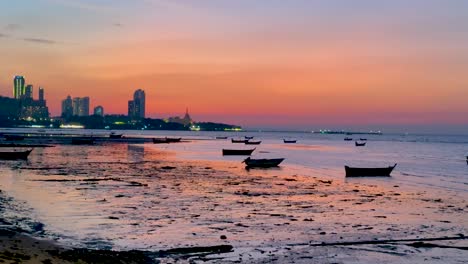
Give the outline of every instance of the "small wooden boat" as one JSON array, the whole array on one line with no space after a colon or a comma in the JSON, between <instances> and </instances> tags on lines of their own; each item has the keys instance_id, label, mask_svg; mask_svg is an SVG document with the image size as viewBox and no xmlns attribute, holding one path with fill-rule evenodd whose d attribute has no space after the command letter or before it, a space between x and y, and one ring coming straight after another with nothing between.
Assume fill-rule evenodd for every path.
<instances>
[{"instance_id":1,"label":"small wooden boat","mask_svg":"<svg viewBox=\"0 0 468 264\"><path fill-rule=\"evenodd\" d=\"M183 138L167 138L166 136L166 140L170 143L174 143L181 142L181 139Z\"/></svg>"},{"instance_id":2,"label":"small wooden boat","mask_svg":"<svg viewBox=\"0 0 468 264\"><path fill-rule=\"evenodd\" d=\"M352 141L353 139L349 137L345 137L344 140L345 141Z\"/></svg>"},{"instance_id":3,"label":"small wooden boat","mask_svg":"<svg viewBox=\"0 0 468 264\"><path fill-rule=\"evenodd\" d=\"M123 136L123 134L119 134L111 133L109 136L110 139L121 139Z\"/></svg>"},{"instance_id":4,"label":"small wooden boat","mask_svg":"<svg viewBox=\"0 0 468 264\"><path fill-rule=\"evenodd\" d=\"M356 147L363 146L367 145L366 144L366 142L364 142L360 143L356 141L355 144Z\"/></svg>"},{"instance_id":5,"label":"small wooden boat","mask_svg":"<svg viewBox=\"0 0 468 264\"><path fill-rule=\"evenodd\" d=\"M378 176L390 176L390 174L396 166L397 164L393 166L386 167L380 168L369 168L351 167L345 166L346 177L357 177Z\"/></svg>"},{"instance_id":6,"label":"small wooden boat","mask_svg":"<svg viewBox=\"0 0 468 264\"><path fill-rule=\"evenodd\" d=\"M245 150L241 149L222 149L222 154L225 155L245 155L250 156L255 149L255 148L253 149L249 149Z\"/></svg>"},{"instance_id":7,"label":"small wooden boat","mask_svg":"<svg viewBox=\"0 0 468 264\"><path fill-rule=\"evenodd\" d=\"M25 137L24 136L16 135L4 135L5 140L10 141L20 141L25 139Z\"/></svg>"},{"instance_id":8,"label":"small wooden boat","mask_svg":"<svg viewBox=\"0 0 468 264\"><path fill-rule=\"evenodd\" d=\"M367 141L367 138L360 138L360 141Z\"/></svg>"},{"instance_id":9,"label":"small wooden boat","mask_svg":"<svg viewBox=\"0 0 468 264\"><path fill-rule=\"evenodd\" d=\"M298 142L296 141L298 140L291 140L283 139L283 142L288 144L289 142L289 144L294 143Z\"/></svg>"},{"instance_id":10,"label":"small wooden boat","mask_svg":"<svg viewBox=\"0 0 468 264\"><path fill-rule=\"evenodd\" d=\"M242 162L246 164L246 168L253 168L257 167L260 168L264 168L277 167L284 159L285 158L271 159L252 159L249 157Z\"/></svg>"},{"instance_id":11,"label":"small wooden boat","mask_svg":"<svg viewBox=\"0 0 468 264\"><path fill-rule=\"evenodd\" d=\"M253 136L245 136L243 137L247 140L250 140L254 138Z\"/></svg>"},{"instance_id":12,"label":"small wooden boat","mask_svg":"<svg viewBox=\"0 0 468 264\"><path fill-rule=\"evenodd\" d=\"M226 139L229 137L223 136L217 136L216 139Z\"/></svg>"},{"instance_id":13,"label":"small wooden boat","mask_svg":"<svg viewBox=\"0 0 468 264\"><path fill-rule=\"evenodd\" d=\"M240 139L240 140L235 139L231 139L231 142L234 143L244 143L249 141L247 140Z\"/></svg>"},{"instance_id":14,"label":"small wooden boat","mask_svg":"<svg viewBox=\"0 0 468 264\"><path fill-rule=\"evenodd\" d=\"M30 150L20 151L0 151L0 160L26 160L33 149L28 149Z\"/></svg>"},{"instance_id":15,"label":"small wooden boat","mask_svg":"<svg viewBox=\"0 0 468 264\"><path fill-rule=\"evenodd\" d=\"M71 142L74 145L93 145L94 143L94 138L73 138Z\"/></svg>"},{"instance_id":16,"label":"small wooden boat","mask_svg":"<svg viewBox=\"0 0 468 264\"><path fill-rule=\"evenodd\" d=\"M247 145L260 145L262 141L249 141L251 140L247 141L244 143Z\"/></svg>"},{"instance_id":17,"label":"small wooden boat","mask_svg":"<svg viewBox=\"0 0 468 264\"><path fill-rule=\"evenodd\" d=\"M468 156L466 156L466 161L468 165Z\"/></svg>"}]
</instances>

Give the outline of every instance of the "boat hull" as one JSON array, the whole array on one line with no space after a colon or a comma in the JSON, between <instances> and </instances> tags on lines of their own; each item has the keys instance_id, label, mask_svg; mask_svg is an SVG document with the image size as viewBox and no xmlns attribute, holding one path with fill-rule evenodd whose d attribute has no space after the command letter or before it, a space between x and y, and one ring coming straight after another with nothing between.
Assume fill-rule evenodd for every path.
<instances>
[{"instance_id":1,"label":"boat hull","mask_svg":"<svg viewBox=\"0 0 468 264\"><path fill-rule=\"evenodd\" d=\"M386 167L380 168L365 168L351 167L345 166L345 169L346 177L365 177L390 176L391 173L396 166L396 164L393 166Z\"/></svg>"},{"instance_id":2,"label":"boat hull","mask_svg":"<svg viewBox=\"0 0 468 264\"><path fill-rule=\"evenodd\" d=\"M284 143L288 144L292 144L297 142L297 140L283 140Z\"/></svg>"},{"instance_id":3,"label":"boat hull","mask_svg":"<svg viewBox=\"0 0 468 264\"><path fill-rule=\"evenodd\" d=\"M0 152L0 160L27 160L28 157L32 150L31 148L31 150L23 151L18 151L4 152Z\"/></svg>"},{"instance_id":4,"label":"boat hull","mask_svg":"<svg viewBox=\"0 0 468 264\"><path fill-rule=\"evenodd\" d=\"M262 141L248 141L244 143L247 145L260 145Z\"/></svg>"},{"instance_id":5,"label":"boat hull","mask_svg":"<svg viewBox=\"0 0 468 264\"><path fill-rule=\"evenodd\" d=\"M367 145L366 144L366 142L361 143L357 142L355 142L355 146L358 147Z\"/></svg>"},{"instance_id":6,"label":"boat hull","mask_svg":"<svg viewBox=\"0 0 468 264\"><path fill-rule=\"evenodd\" d=\"M225 155L239 155L250 156L255 149L255 148L253 149L244 150L226 149L222 149L222 154Z\"/></svg>"},{"instance_id":7,"label":"boat hull","mask_svg":"<svg viewBox=\"0 0 468 264\"><path fill-rule=\"evenodd\" d=\"M231 142L234 143L244 143L244 144L249 141L247 140L239 140L231 139Z\"/></svg>"},{"instance_id":8,"label":"boat hull","mask_svg":"<svg viewBox=\"0 0 468 264\"><path fill-rule=\"evenodd\" d=\"M275 167L279 166L280 163L284 161L284 158L274 159L252 159L248 158L243 162L246 164L246 168L266 168Z\"/></svg>"},{"instance_id":9,"label":"boat hull","mask_svg":"<svg viewBox=\"0 0 468 264\"><path fill-rule=\"evenodd\" d=\"M74 140L73 138L71 143L74 145L93 145L94 143L94 139L90 138L75 138Z\"/></svg>"}]
</instances>

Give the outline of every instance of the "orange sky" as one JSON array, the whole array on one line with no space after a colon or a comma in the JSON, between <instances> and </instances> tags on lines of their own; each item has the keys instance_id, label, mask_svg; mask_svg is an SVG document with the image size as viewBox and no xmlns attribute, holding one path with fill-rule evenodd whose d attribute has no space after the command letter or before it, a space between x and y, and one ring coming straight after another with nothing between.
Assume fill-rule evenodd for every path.
<instances>
[{"instance_id":1,"label":"orange sky","mask_svg":"<svg viewBox=\"0 0 468 264\"><path fill-rule=\"evenodd\" d=\"M313 123L328 124L435 124L468 125L468 119L468 14L459 11L461 3L448 1L442 6L436 1L416 1L410 7L402 1L380 6L367 0L359 10L353 6L302 1L283 2L275 1L270 5L241 1L235 5L226 1L208 1L190 5L185 1L140 0L132 2L117 0L111 6L107 0L94 1L40 0L24 4L0 4L0 95L11 96L13 75L24 75L27 83L45 87L47 100L52 114L60 114L60 100L68 96L90 96L92 106L103 105L107 113L126 113L127 103L135 89L145 89L147 97L147 115L158 118L181 113L188 107L196 120L211 118L215 121L238 122L242 125L269 125L313 127Z\"/></svg>"}]
</instances>

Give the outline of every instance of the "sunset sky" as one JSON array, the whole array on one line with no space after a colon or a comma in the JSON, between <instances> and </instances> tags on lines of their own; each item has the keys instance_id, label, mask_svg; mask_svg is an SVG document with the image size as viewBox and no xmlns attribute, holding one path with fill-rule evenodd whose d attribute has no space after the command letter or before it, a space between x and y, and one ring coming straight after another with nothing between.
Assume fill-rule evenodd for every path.
<instances>
[{"instance_id":1,"label":"sunset sky","mask_svg":"<svg viewBox=\"0 0 468 264\"><path fill-rule=\"evenodd\" d=\"M60 101L68 96L91 96L91 107L103 105L107 113L126 114L128 101L136 89L145 89L147 98L147 117L162 117L183 114L187 106L196 121L218 121L259 128L266 127L315 129L324 126L332 128L401 128L410 127L468 129L468 0L400 0L386 1L364 0L348 1L340 0L230 0L0 0L0 95L12 97L13 76L24 75L27 83L34 84L36 98L38 85L45 87L49 108L53 115L60 115Z\"/></svg>"}]
</instances>

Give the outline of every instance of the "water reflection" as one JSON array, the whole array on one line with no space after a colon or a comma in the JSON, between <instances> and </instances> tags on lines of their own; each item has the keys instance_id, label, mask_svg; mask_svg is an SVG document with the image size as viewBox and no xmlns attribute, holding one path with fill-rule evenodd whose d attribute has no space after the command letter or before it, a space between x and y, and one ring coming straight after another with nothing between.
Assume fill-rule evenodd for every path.
<instances>
[{"instance_id":1,"label":"water reflection","mask_svg":"<svg viewBox=\"0 0 468 264\"><path fill-rule=\"evenodd\" d=\"M128 145L127 148L127 158L128 162L139 163L139 162L143 162L145 157L145 151L144 146L140 145Z\"/></svg>"}]
</instances>

